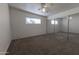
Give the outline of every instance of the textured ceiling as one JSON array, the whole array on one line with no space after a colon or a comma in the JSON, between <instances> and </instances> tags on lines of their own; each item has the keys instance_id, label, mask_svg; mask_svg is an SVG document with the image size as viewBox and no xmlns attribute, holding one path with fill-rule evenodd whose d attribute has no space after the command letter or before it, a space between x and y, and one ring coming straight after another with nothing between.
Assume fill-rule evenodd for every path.
<instances>
[{"instance_id":1,"label":"textured ceiling","mask_svg":"<svg viewBox=\"0 0 79 59\"><path fill-rule=\"evenodd\" d=\"M41 3L13 3L11 4L12 3L8 4L13 7L14 7L27 11L40 15L47 16L56 14L73 8L79 7L79 4L77 3L49 3L48 5L48 9L47 7L48 13L47 14L42 12L43 11L38 10L41 8Z\"/></svg>"}]
</instances>

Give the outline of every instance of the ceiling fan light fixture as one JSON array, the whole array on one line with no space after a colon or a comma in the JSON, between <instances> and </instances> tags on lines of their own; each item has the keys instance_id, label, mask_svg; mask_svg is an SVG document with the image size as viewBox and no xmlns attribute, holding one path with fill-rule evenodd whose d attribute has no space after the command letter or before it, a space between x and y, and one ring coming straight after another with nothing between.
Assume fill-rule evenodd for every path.
<instances>
[{"instance_id":1,"label":"ceiling fan light fixture","mask_svg":"<svg viewBox=\"0 0 79 59\"><path fill-rule=\"evenodd\" d=\"M71 20L72 18L70 15L69 19Z\"/></svg>"},{"instance_id":2,"label":"ceiling fan light fixture","mask_svg":"<svg viewBox=\"0 0 79 59\"><path fill-rule=\"evenodd\" d=\"M42 12L46 12L46 9L44 8L42 8Z\"/></svg>"}]
</instances>

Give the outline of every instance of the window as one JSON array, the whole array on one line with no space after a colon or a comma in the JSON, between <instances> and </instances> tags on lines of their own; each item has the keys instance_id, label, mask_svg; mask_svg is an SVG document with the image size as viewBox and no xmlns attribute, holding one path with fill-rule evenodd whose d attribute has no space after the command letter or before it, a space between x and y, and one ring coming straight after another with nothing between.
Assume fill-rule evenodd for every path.
<instances>
[{"instance_id":1,"label":"window","mask_svg":"<svg viewBox=\"0 0 79 59\"><path fill-rule=\"evenodd\" d=\"M58 24L58 21L56 19L54 23L54 20L51 20L51 24Z\"/></svg>"},{"instance_id":2,"label":"window","mask_svg":"<svg viewBox=\"0 0 79 59\"><path fill-rule=\"evenodd\" d=\"M33 18L32 18L27 17L26 20L26 24L41 24L41 19Z\"/></svg>"}]
</instances>

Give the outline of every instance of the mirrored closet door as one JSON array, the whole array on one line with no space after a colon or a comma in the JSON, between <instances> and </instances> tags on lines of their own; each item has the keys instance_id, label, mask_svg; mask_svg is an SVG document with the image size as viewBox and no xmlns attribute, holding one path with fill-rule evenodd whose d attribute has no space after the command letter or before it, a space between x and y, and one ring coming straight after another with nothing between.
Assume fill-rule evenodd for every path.
<instances>
[{"instance_id":1,"label":"mirrored closet door","mask_svg":"<svg viewBox=\"0 0 79 59\"><path fill-rule=\"evenodd\" d=\"M54 22L55 22L54 26L55 24L55 36L57 40L67 40L68 38L67 39L68 35L68 21L67 17L62 17L64 18L56 18Z\"/></svg>"}]
</instances>

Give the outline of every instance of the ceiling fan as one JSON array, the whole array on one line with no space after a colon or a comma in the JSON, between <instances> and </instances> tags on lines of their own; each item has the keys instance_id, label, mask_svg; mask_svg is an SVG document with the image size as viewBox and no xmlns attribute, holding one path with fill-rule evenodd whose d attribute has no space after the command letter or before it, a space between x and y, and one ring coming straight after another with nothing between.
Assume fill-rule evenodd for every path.
<instances>
[{"instance_id":1,"label":"ceiling fan","mask_svg":"<svg viewBox=\"0 0 79 59\"><path fill-rule=\"evenodd\" d=\"M48 7L51 5L47 3L41 3L41 8L37 10L39 10L43 12L44 13L48 13Z\"/></svg>"}]
</instances>

